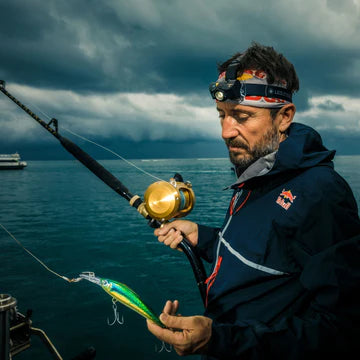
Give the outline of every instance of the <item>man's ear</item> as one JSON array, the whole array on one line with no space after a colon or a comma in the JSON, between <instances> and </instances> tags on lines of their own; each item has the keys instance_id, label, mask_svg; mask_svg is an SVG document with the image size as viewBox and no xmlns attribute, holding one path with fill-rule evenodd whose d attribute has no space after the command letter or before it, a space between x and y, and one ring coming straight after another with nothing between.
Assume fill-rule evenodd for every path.
<instances>
[{"instance_id":1,"label":"man's ear","mask_svg":"<svg viewBox=\"0 0 360 360\"><path fill-rule=\"evenodd\" d=\"M296 106L292 103L283 106L276 116L276 120L278 121L280 134L281 133L285 133L289 127L294 117L296 110Z\"/></svg>"}]
</instances>

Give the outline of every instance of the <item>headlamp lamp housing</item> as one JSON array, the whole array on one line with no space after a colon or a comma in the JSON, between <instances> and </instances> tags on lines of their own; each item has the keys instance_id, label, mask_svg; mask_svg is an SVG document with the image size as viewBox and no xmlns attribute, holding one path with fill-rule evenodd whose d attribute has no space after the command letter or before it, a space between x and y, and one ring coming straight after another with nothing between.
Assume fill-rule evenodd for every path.
<instances>
[{"instance_id":1,"label":"headlamp lamp housing","mask_svg":"<svg viewBox=\"0 0 360 360\"><path fill-rule=\"evenodd\" d=\"M239 80L227 80L229 81L213 82L209 85L209 90L213 99L215 99L219 101L225 101L231 99L235 99L239 98L240 90L241 86Z\"/></svg>"}]
</instances>

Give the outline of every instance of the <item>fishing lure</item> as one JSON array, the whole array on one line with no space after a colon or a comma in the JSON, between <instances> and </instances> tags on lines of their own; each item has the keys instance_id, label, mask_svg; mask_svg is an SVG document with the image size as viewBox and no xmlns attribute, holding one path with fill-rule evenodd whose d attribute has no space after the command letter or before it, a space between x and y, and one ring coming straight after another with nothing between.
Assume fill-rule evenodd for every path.
<instances>
[{"instance_id":1,"label":"fishing lure","mask_svg":"<svg viewBox=\"0 0 360 360\"><path fill-rule=\"evenodd\" d=\"M108 279L98 277L92 272L84 272L79 275L79 278L87 280L99 286L113 298L117 300L126 306L138 313L142 316L152 321L160 327L165 328L166 326L161 322L159 318L149 306L147 306L135 292L125 284Z\"/></svg>"}]
</instances>

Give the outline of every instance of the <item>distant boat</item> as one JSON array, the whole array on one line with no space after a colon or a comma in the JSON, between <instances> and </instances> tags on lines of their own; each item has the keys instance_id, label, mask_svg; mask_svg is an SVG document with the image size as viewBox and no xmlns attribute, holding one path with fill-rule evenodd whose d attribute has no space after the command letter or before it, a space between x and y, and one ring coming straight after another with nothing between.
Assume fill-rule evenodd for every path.
<instances>
[{"instance_id":1,"label":"distant boat","mask_svg":"<svg viewBox=\"0 0 360 360\"><path fill-rule=\"evenodd\" d=\"M20 156L17 152L13 154L0 154L0 170L13 170L22 169L28 165L25 161L20 161Z\"/></svg>"}]
</instances>

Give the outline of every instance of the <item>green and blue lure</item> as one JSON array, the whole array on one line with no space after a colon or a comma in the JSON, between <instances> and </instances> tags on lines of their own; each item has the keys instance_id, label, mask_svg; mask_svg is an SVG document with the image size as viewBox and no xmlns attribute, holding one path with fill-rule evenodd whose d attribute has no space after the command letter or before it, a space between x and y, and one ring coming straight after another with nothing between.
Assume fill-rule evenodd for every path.
<instances>
[{"instance_id":1,"label":"green and blue lure","mask_svg":"<svg viewBox=\"0 0 360 360\"><path fill-rule=\"evenodd\" d=\"M130 288L125 284L108 279L98 277L92 272L84 272L79 275L79 278L87 280L97 285L98 285L114 299L138 313L142 316L152 321L160 327L165 328L165 325L161 322L159 318L150 307L145 304L139 296Z\"/></svg>"}]
</instances>

